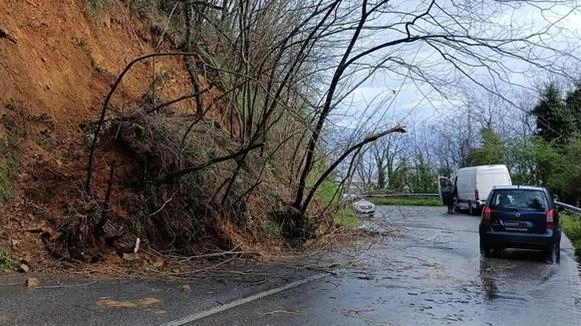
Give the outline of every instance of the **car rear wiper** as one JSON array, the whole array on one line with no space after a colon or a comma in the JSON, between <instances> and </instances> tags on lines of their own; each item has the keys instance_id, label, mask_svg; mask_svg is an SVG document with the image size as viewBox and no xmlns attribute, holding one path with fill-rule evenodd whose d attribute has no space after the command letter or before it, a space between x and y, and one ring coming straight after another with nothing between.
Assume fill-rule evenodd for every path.
<instances>
[{"instance_id":1,"label":"car rear wiper","mask_svg":"<svg viewBox=\"0 0 581 326\"><path fill-rule=\"evenodd\" d=\"M499 207L495 209L501 210L508 211L517 211L520 209L513 207Z\"/></svg>"}]
</instances>

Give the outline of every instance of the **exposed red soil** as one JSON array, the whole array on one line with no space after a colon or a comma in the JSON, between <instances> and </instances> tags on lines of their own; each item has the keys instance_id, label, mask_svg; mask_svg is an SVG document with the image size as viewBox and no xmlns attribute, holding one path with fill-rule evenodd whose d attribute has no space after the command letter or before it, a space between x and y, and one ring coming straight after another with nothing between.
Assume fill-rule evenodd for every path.
<instances>
[{"instance_id":1,"label":"exposed red soil","mask_svg":"<svg viewBox=\"0 0 581 326\"><path fill-rule=\"evenodd\" d=\"M132 14L123 1L107 0L97 14L89 15L85 0L0 0L1 15L0 28L8 37L0 39L0 115L9 119L10 123L17 126L18 136L3 124L0 128L0 137L7 142L18 142L18 165L12 168L11 197L3 208L0 220L0 250L11 250L16 261L24 261L34 269L46 269L52 266L59 266L43 246L40 236L43 232L57 233L54 226L61 222L67 211L81 196L87 158L87 140L83 138L82 124L97 120L105 97L116 77L132 59L154 52L153 44L159 42L146 26ZM131 113L153 82L153 64L149 61L137 65L128 73L113 99L111 107L116 113ZM100 148L95 165L93 188L95 198L103 200L108 179L108 168L112 161L119 162L115 175L121 180L134 169L130 155L118 148ZM164 76L164 87L159 89L159 97L170 100L191 92L191 87L181 59L176 57L166 57L155 61L156 76ZM127 203L133 200L121 182L114 185L112 193L112 214L122 219L132 212ZM193 100L176 105L177 111L191 112ZM105 262L120 264L119 256L112 253L105 255ZM167 50L172 43L166 40L159 51Z\"/></svg>"},{"instance_id":2,"label":"exposed red soil","mask_svg":"<svg viewBox=\"0 0 581 326\"><path fill-rule=\"evenodd\" d=\"M48 250L41 236L60 237L63 231L57 228L64 223L65 218L87 204L83 194L89 141L82 127L98 119L104 99L118 75L135 58L158 51L172 51L175 44L168 38L160 41L158 32L137 18L122 0L101 0L98 12L87 10L87 0L0 0L0 31L8 36L0 38L0 144L6 143L12 152L9 157L0 156L0 164L10 165L10 197L0 211L0 251L10 250L15 261L25 263L34 270L55 270L72 269L86 273L107 273L122 274L135 269L169 272L177 276L184 267L174 261L160 261L155 252L142 249L135 260L124 260L112 249L102 251L98 260L89 265L57 259L59 248ZM127 75L112 99L110 110L117 115L131 115L139 109L139 104L153 83L163 83L156 90L156 96L167 101L192 93L192 88L181 57L165 57L136 64ZM97 151L91 190L95 200L101 204L105 197L111 163L116 163L111 199L109 228L117 231L137 215L137 193L130 190L137 167L134 154L121 146L102 144ZM250 232L242 232L236 222L215 219L215 231L229 241L234 251L252 252L254 256L289 249L279 241L265 241ZM227 125L228 116L222 111L226 105L218 100L206 116L236 134L240 127ZM193 113L196 102L192 99L175 104L172 108L179 113ZM266 198L251 195L247 202L255 207L272 207ZM211 89L203 98L206 108L220 93L219 89ZM271 193L282 192L279 185L269 185ZM127 253L136 239L127 237ZM200 75L203 88L209 83ZM255 226L262 221L250 220Z\"/></svg>"}]
</instances>

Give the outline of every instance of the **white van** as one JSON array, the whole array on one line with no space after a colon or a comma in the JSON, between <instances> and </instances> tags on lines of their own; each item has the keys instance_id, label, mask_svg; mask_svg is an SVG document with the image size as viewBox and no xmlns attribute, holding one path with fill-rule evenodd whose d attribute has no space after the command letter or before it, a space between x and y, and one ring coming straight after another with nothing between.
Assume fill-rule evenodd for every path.
<instances>
[{"instance_id":1,"label":"white van","mask_svg":"<svg viewBox=\"0 0 581 326\"><path fill-rule=\"evenodd\" d=\"M452 177L454 185L454 210L468 210L471 215L478 211L483 207L490 192L494 186L512 185L511 178L506 165L487 165L485 166L477 166L462 168L458 169L456 176Z\"/></svg>"}]
</instances>

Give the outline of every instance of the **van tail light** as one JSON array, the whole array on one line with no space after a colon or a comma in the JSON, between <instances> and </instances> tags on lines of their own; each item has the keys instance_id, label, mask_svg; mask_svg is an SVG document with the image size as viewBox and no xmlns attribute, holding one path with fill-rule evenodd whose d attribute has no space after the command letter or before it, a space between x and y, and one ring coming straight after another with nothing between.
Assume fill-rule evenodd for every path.
<instances>
[{"instance_id":1,"label":"van tail light","mask_svg":"<svg viewBox=\"0 0 581 326\"><path fill-rule=\"evenodd\" d=\"M485 207L482 214L482 220L483 224L487 225L491 225L491 215L492 211L489 207Z\"/></svg>"},{"instance_id":2,"label":"van tail light","mask_svg":"<svg viewBox=\"0 0 581 326\"><path fill-rule=\"evenodd\" d=\"M554 229L555 227L555 222L554 218L555 212L554 210L550 210L546 212L546 228L549 229Z\"/></svg>"},{"instance_id":3,"label":"van tail light","mask_svg":"<svg viewBox=\"0 0 581 326\"><path fill-rule=\"evenodd\" d=\"M480 199L479 196L479 192L476 188L474 192L475 198L475 200L479 200Z\"/></svg>"}]
</instances>

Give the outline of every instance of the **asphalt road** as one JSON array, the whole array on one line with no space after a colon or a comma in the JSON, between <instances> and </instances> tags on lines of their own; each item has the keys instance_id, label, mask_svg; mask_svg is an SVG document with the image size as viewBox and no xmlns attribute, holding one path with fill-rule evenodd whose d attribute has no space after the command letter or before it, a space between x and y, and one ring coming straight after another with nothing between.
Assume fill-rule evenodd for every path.
<instances>
[{"instance_id":1,"label":"asphalt road","mask_svg":"<svg viewBox=\"0 0 581 326\"><path fill-rule=\"evenodd\" d=\"M507 250L498 258L481 258L478 251L477 217L458 214L448 216L443 208L397 207L380 207L376 217L368 221L367 228L393 231L390 236L355 239L353 244L313 258L295 260L293 264L231 265L234 271L219 278L182 281L103 281L87 284L90 280L57 280L47 277L46 283L58 286L27 290L20 285L1 285L20 282L18 275L0 279L0 325L301 325L581 325L581 285L578 266L570 243L563 238L560 264L547 264L542 254L533 251ZM190 286L191 291L184 291L183 284ZM338 266L330 271L329 266ZM59 285L79 285L63 287Z\"/></svg>"},{"instance_id":2,"label":"asphalt road","mask_svg":"<svg viewBox=\"0 0 581 326\"><path fill-rule=\"evenodd\" d=\"M346 260L353 259L353 263L337 276L310 283L199 321L195 325L525 325L581 325L581 292L578 266L568 239L562 242L561 264L547 264L542 254L532 251L506 250L500 258L486 259L480 257L478 248L477 217L458 214L447 215L444 208L381 207L376 224L388 222L399 229L398 235L383 241L364 241L344 252Z\"/></svg>"}]
</instances>

